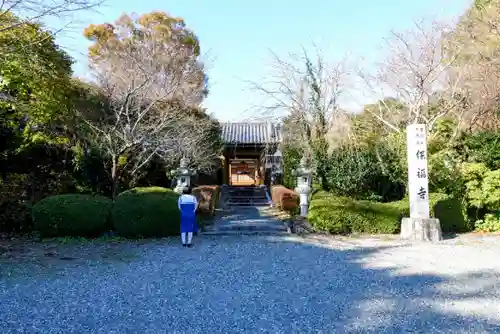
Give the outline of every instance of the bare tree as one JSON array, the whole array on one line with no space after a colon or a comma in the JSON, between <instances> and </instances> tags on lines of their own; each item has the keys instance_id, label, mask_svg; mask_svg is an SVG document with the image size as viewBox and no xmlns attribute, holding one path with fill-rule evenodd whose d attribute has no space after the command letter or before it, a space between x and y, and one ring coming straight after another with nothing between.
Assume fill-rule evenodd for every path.
<instances>
[{"instance_id":1,"label":"bare tree","mask_svg":"<svg viewBox=\"0 0 500 334\"><path fill-rule=\"evenodd\" d=\"M464 116L460 125L460 129L469 130L491 128L498 128L500 124L500 116L497 111L500 103L500 50L498 46L500 41L499 35L500 29L500 5L495 1L482 6L473 8L463 16L453 32L448 35L446 39L448 49L459 50L460 54L458 63L454 64L453 72L463 73L464 78L459 85L460 92L465 97L464 110Z\"/></svg>"},{"instance_id":2,"label":"bare tree","mask_svg":"<svg viewBox=\"0 0 500 334\"><path fill-rule=\"evenodd\" d=\"M0 33L12 29L24 24L31 24L50 19L63 19L75 13L94 9L103 3L106 0L0 0ZM21 20L13 21L7 17L12 14L18 16Z\"/></svg>"},{"instance_id":3,"label":"bare tree","mask_svg":"<svg viewBox=\"0 0 500 334\"><path fill-rule=\"evenodd\" d=\"M186 158L191 166L199 172L211 172L216 165L221 152L222 145L220 141L219 124L209 117L205 117L197 112L191 115L186 115L186 107L183 113L177 118L175 128L172 129L168 136L164 138L163 145L158 147L158 156L167 164L178 161L182 158Z\"/></svg>"},{"instance_id":4,"label":"bare tree","mask_svg":"<svg viewBox=\"0 0 500 334\"><path fill-rule=\"evenodd\" d=\"M253 88L265 95L270 103L266 105L260 106L260 112L272 118L286 117L285 135L284 140L293 145L298 145L305 155L309 157L315 165L316 171L323 184L323 188L328 188L326 170L328 165L327 156L332 138L332 128L346 130L343 126L346 120L345 112L341 109L341 105L349 95L352 82L353 69L347 57L337 62L329 63L325 60L321 52L317 48L315 54L312 58L303 48L302 54L291 54L287 60L281 58L274 54L270 79L262 83L252 83Z\"/></svg>"},{"instance_id":5,"label":"bare tree","mask_svg":"<svg viewBox=\"0 0 500 334\"><path fill-rule=\"evenodd\" d=\"M213 122L210 118L197 117L195 112L189 112L197 107L203 95L204 86L199 84L204 74L202 64L182 45L173 41L166 43L150 37L139 40L108 40L106 45L101 45L98 56L92 58L92 70L105 99L106 107L102 114L97 115L93 113L81 114L90 130L90 141L109 157L111 178L114 186L114 196L121 172L126 170L129 175L136 175L156 157L168 161L182 157L190 158L193 165L201 164L206 169L210 153L203 154L203 140L207 140L207 134L213 127Z\"/></svg>"},{"instance_id":6,"label":"bare tree","mask_svg":"<svg viewBox=\"0 0 500 334\"><path fill-rule=\"evenodd\" d=\"M415 123L425 123L431 132L438 119L457 111L457 107L463 102L463 97L459 93L459 84L463 79L463 71L451 71L458 58L458 52L444 48L443 39L450 29L444 23L419 21L414 24L413 29L402 32L392 32L390 37L386 41L384 48L388 53L382 62L378 64L374 74L360 73L371 95L372 94L378 95L377 108L371 108L367 111L373 114L376 119L392 130L398 132L403 129L399 126ZM405 108L392 104L388 104L386 97L392 97L404 104Z\"/></svg>"}]
</instances>

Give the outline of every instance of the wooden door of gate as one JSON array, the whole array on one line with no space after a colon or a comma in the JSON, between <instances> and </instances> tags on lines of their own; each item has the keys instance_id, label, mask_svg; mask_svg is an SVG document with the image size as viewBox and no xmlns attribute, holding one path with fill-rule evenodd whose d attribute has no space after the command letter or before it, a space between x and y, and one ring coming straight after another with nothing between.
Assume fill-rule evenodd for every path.
<instances>
[{"instance_id":1,"label":"wooden door of gate","mask_svg":"<svg viewBox=\"0 0 500 334\"><path fill-rule=\"evenodd\" d=\"M251 186L256 184L256 180L258 163L258 159L231 159L230 164L230 184L234 186Z\"/></svg>"}]
</instances>

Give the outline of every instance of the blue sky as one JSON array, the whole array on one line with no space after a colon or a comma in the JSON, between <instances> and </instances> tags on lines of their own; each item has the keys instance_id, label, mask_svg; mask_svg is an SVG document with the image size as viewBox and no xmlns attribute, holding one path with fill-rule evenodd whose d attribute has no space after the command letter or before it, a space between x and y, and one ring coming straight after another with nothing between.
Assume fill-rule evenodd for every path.
<instances>
[{"instance_id":1,"label":"blue sky","mask_svg":"<svg viewBox=\"0 0 500 334\"><path fill-rule=\"evenodd\" d=\"M269 48L279 55L300 51L301 46L309 47L314 43L325 51L330 59L340 58L347 53L362 57L371 56L379 51L382 40L391 30L408 28L414 20L427 16L449 18L460 16L470 5L471 0L354 0L348 1L324 0L294 1L275 0L233 1L227 0L171 1L149 0L108 0L99 13L85 14L78 18L80 28L92 23L112 22L124 12L146 13L157 9L184 18L189 27L197 33L201 42L202 52L208 52L210 85L210 95L203 105L221 120L237 120L248 119L253 113L252 106L262 99L257 93L249 89L248 81L257 81L265 77L270 61ZM78 61L74 68L76 76L84 76L86 72L85 56L87 44L79 32L59 37L59 41Z\"/></svg>"}]
</instances>

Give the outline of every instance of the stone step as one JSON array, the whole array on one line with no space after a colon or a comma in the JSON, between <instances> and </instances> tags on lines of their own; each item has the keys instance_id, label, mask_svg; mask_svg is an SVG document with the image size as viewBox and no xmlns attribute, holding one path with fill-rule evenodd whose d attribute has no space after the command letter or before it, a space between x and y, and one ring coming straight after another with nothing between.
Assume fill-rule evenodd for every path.
<instances>
[{"instance_id":1,"label":"stone step","mask_svg":"<svg viewBox=\"0 0 500 334\"><path fill-rule=\"evenodd\" d=\"M258 197L266 197L266 193L258 193L250 194L238 193L230 194L232 193L228 193L224 195L228 197L242 198L251 197L251 198Z\"/></svg>"},{"instance_id":2,"label":"stone step","mask_svg":"<svg viewBox=\"0 0 500 334\"><path fill-rule=\"evenodd\" d=\"M263 204L247 203L245 204L229 204L225 207L232 208L244 208L251 207L262 208L269 207L272 205L268 204Z\"/></svg>"},{"instance_id":3,"label":"stone step","mask_svg":"<svg viewBox=\"0 0 500 334\"><path fill-rule=\"evenodd\" d=\"M227 206L234 207L267 207L271 206L271 203L263 202L259 203L226 203Z\"/></svg>"},{"instance_id":4,"label":"stone step","mask_svg":"<svg viewBox=\"0 0 500 334\"><path fill-rule=\"evenodd\" d=\"M276 236L285 235L289 235L290 233L285 230L283 231L236 231L232 230L228 231L214 230L208 230L203 232L202 231L201 235L212 236L223 236L244 235L252 235L259 236L264 235L262 236L271 235L273 236L278 235Z\"/></svg>"},{"instance_id":5,"label":"stone step","mask_svg":"<svg viewBox=\"0 0 500 334\"><path fill-rule=\"evenodd\" d=\"M205 231L201 233L207 235L244 234L288 234L287 228L285 224L280 222L271 221L270 223L268 219L260 219L262 220L242 221L232 221L232 222L217 226L208 226Z\"/></svg>"},{"instance_id":6,"label":"stone step","mask_svg":"<svg viewBox=\"0 0 500 334\"><path fill-rule=\"evenodd\" d=\"M254 199L259 198L266 199L268 198L264 195L266 194L260 195L260 194L257 196L236 196L232 195L228 196L227 197L231 199Z\"/></svg>"},{"instance_id":7,"label":"stone step","mask_svg":"<svg viewBox=\"0 0 500 334\"><path fill-rule=\"evenodd\" d=\"M228 198L235 199L245 199L250 198L248 199L257 198L261 198L265 199L268 197L265 194L261 195L259 193L258 197L257 195L253 196L237 196L231 195L227 196Z\"/></svg>"}]
</instances>

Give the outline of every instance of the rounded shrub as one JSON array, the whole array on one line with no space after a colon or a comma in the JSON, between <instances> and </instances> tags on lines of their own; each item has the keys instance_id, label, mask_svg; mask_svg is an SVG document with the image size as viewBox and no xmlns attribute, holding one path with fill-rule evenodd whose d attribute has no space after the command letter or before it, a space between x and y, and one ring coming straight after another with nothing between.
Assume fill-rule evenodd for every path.
<instances>
[{"instance_id":1,"label":"rounded shrub","mask_svg":"<svg viewBox=\"0 0 500 334\"><path fill-rule=\"evenodd\" d=\"M160 237L176 235L180 233L180 214L177 205L179 195L173 191L169 189L158 187L141 187L125 191L119 194L116 199L112 212L112 222L114 227L119 234L124 237Z\"/></svg>"},{"instance_id":2,"label":"rounded shrub","mask_svg":"<svg viewBox=\"0 0 500 334\"><path fill-rule=\"evenodd\" d=\"M35 229L39 231L42 237L75 236L96 236L110 229L109 216L113 203L110 199L104 197L98 196L79 194L66 194L47 197L33 206L32 215Z\"/></svg>"}]
</instances>

